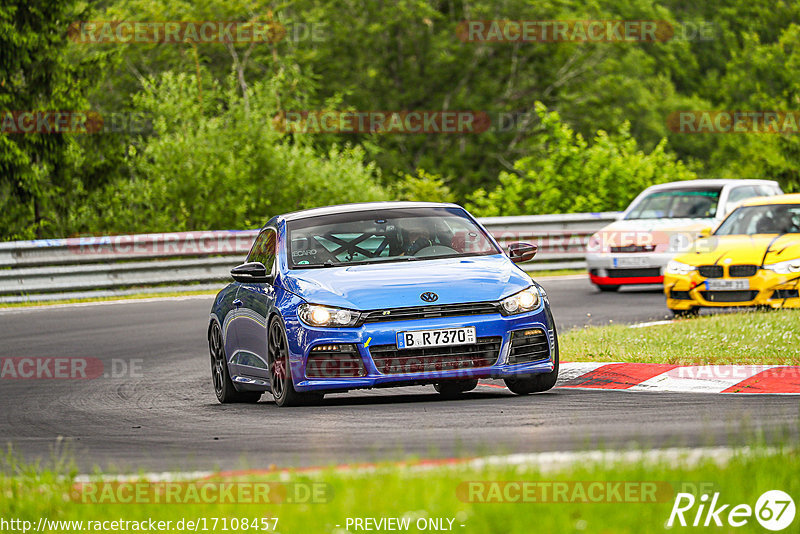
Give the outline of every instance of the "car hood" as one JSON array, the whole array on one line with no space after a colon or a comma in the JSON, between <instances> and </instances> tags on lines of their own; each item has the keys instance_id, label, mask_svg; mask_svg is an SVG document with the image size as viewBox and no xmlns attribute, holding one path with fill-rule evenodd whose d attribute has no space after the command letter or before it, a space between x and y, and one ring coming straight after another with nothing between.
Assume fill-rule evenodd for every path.
<instances>
[{"instance_id":1,"label":"car hood","mask_svg":"<svg viewBox=\"0 0 800 534\"><path fill-rule=\"evenodd\" d=\"M704 265L717 263L748 264L762 265L762 258L765 265L800 258L800 234L786 234L782 236L773 235L731 236L712 236L698 240L692 247L692 251L675 258L678 261L692 265Z\"/></svg>"},{"instance_id":2,"label":"car hood","mask_svg":"<svg viewBox=\"0 0 800 534\"><path fill-rule=\"evenodd\" d=\"M379 309L425 305L419 296L425 292L435 292L438 296L437 304L449 304L465 302L497 301L530 286L532 280L503 255L413 261L289 271L283 278L283 285L289 291L312 303L362 310Z\"/></svg>"}]
</instances>

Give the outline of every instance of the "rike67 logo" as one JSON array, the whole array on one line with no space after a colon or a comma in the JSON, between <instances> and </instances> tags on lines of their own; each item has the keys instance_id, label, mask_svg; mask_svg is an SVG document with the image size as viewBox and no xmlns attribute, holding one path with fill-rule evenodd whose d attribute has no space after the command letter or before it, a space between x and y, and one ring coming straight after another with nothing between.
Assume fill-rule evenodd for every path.
<instances>
[{"instance_id":1,"label":"rike67 logo","mask_svg":"<svg viewBox=\"0 0 800 534\"><path fill-rule=\"evenodd\" d=\"M720 526L741 527L747 525L753 517L763 528L773 531L781 531L792 525L796 511L794 500L786 493L779 490L769 490L760 496L753 507L747 504L732 505L720 502L720 493L716 492L709 498L709 494L703 494L698 500L691 493L678 493L668 520L665 526L671 529L677 522L680 526L707 527Z\"/></svg>"}]
</instances>

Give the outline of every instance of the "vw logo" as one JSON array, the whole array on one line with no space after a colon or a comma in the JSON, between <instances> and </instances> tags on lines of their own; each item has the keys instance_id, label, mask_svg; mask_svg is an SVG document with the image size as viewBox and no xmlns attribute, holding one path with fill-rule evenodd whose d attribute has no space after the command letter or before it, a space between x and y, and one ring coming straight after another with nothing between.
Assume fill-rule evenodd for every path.
<instances>
[{"instance_id":1,"label":"vw logo","mask_svg":"<svg viewBox=\"0 0 800 534\"><path fill-rule=\"evenodd\" d=\"M437 301L439 297L436 293L430 292L425 292L420 295L421 300L431 303Z\"/></svg>"}]
</instances>

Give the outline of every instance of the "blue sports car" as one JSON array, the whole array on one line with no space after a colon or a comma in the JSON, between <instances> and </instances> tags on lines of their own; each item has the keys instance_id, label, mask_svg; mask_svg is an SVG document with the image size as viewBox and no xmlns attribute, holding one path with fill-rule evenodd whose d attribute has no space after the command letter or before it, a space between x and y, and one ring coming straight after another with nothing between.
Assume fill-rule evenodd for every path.
<instances>
[{"instance_id":1,"label":"blue sports car","mask_svg":"<svg viewBox=\"0 0 800 534\"><path fill-rule=\"evenodd\" d=\"M255 402L268 390L280 407L320 401L324 394L363 388L432 384L443 396L457 396L476 387L480 378L502 378L513 393L524 394L549 390L557 380L559 361L557 333L545 291L515 264L532 259L537 246L523 243L510 244L507 253L467 211L455 204L404 202L383 202L324 207L273 217L259 233L245 262L230 271L235 281L218 293L211 310L208 335L214 389L219 402Z\"/></svg>"}]
</instances>

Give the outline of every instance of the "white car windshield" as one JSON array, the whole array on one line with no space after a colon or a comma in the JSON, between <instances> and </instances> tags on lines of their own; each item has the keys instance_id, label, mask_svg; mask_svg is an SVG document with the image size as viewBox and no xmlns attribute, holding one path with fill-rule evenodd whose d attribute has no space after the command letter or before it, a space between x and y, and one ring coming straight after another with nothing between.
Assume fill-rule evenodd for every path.
<instances>
[{"instance_id":1,"label":"white car windshield","mask_svg":"<svg viewBox=\"0 0 800 534\"><path fill-rule=\"evenodd\" d=\"M693 218L713 218L716 214L721 188L682 188L680 189L671 189L652 192L639 200L628 213L625 219L666 219Z\"/></svg>"}]
</instances>

